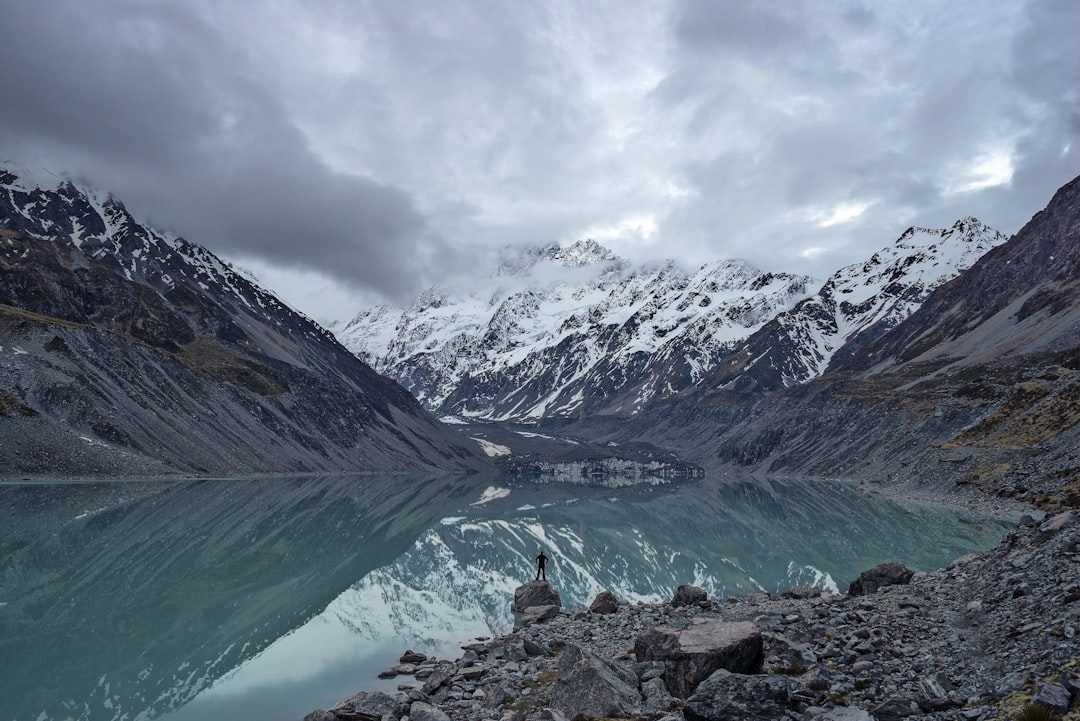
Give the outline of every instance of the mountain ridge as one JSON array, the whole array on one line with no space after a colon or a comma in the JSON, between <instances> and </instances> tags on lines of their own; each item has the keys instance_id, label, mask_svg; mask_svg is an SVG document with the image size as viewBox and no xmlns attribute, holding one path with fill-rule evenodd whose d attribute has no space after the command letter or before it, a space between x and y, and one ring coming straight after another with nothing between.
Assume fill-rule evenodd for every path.
<instances>
[{"instance_id":1,"label":"mountain ridge","mask_svg":"<svg viewBox=\"0 0 1080 721\"><path fill-rule=\"evenodd\" d=\"M9 309L0 314L0 387L14 405L33 412L0 417L6 427L1 444L6 474L119 475L235 474L350 470L475 469L487 467L474 448L431 418L406 391L371 370L339 344L332 334L240 275L203 247L143 226L115 199L58 177L41 185L6 165L0 167L0 304ZM174 418L193 421L176 428Z\"/></svg>"}]
</instances>

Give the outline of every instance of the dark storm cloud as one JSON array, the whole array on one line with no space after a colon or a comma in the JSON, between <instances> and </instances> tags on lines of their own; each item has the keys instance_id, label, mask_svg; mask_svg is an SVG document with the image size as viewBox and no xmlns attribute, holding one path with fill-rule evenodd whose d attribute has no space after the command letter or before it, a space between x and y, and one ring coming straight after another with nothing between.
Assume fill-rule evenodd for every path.
<instances>
[{"instance_id":1,"label":"dark storm cloud","mask_svg":"<svg viewBox=\"0 0 1080 721\"><path fill-rule=\"evenodd\" d=\"M369 286L388 293L412 290L423 279L419 263L445 251L406 192L362 176L334 172L316 157L304 136L258 79L265 71L217 29L201 19L194 4L133 2L5 2L0 33L0 80L5 108L0 118L0 145L9 157L57 163L116 193L134 210L220 252L318 271L346 283Z\"/></svg>"},{"instance_id":2,"label":"dark storm cloud","mask_svg":"<svg viewBox=\"0 0 1080 721\"><path fill-rule=\"evenodd\" d=\"M80 172L151 220L274 276L285 299L317 297L331 277L354 292L401 297L423 285L466 281L498 247L594 237L633 258L673 256L692 262L742 256L763 268L828 275L842 265L863 260L912 224L942 227L967 214L1013 233L1079 170L1080 4L1069 0L863 2L557 0L541 3L471 0L456 3L343 0L115 0L34 2L0 0L0 156L43 158L60 170Z\"/></svg>"}]
</instances>

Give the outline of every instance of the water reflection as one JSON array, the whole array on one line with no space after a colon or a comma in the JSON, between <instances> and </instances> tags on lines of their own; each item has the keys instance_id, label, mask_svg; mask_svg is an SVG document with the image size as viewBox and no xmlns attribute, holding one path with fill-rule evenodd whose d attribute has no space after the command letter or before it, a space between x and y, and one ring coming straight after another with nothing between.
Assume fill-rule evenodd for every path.
<instances>
[{"instance_id":1,"label":"water reflection","mask_svg":"<svg viewBox=\"0 0 1080 721\"><path fill-rule=\"evenodd\" d=\"M105 719L157 714L184 703L221 676L323 610L344 589L370 571L393 561L444 512L476 498L476 478L354 477L0 486L3 531L0 549L0 719L54 718Z\"/></svg>"},{"instance_id":2,"label":"water reflection","mask_svg":"<svg viewBox=\"0 0 1080 721\"><path fill-rule=\"evenodd\" d=\"M351 691L376 685L374 674L407 645L446 657L470 636L506 630L513 587L532 578L538 548L553 558L547 572L568 605L583 606L605 587L628 599L668 597L678 583L693 582L721 595L810 584L842 590L858 572L883 560L900 560L919 570L940 567L959 555L994 544L1007 525L940 507L898 504L848 485L714 478L667 487L605 489L563 485L506 485L502 492L485 493L486 478L367 477L0 486L0 720L39 718L101 719L166 717L170 721L250 717L290 721Z\"/></svg>"}]
</instances>

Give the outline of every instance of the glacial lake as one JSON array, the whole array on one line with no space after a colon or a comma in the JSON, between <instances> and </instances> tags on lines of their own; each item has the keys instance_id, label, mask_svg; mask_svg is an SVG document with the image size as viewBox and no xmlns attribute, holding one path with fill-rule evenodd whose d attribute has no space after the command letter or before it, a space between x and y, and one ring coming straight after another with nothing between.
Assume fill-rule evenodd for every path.
<instances>
[{"instance_id":1,"label":"glacial lake","mask_svg":"<svg viewBox=\"0 0 1080 721\"><path fill-rule=\"evenodd\" d=\"M668 598L679 583L693 583L721 596L807 585L843 591L859 572L883 561L900 561L917 570L939 569L963 554L991 547L1013 524L935 505L896 502L848 484L724 478L615 489L565 484L526 484L479 478L382 476L0 484L0 721L117 720L214 721L241 718L292 721L357 691L396 686L375 677L408 647L444 658L457 658L462 642L511 629L510 601L514 587L532 578L538 548L552 558L547 575L569 607L584 607L605 588L630 601Z\"/></svg>"}]
</instances>

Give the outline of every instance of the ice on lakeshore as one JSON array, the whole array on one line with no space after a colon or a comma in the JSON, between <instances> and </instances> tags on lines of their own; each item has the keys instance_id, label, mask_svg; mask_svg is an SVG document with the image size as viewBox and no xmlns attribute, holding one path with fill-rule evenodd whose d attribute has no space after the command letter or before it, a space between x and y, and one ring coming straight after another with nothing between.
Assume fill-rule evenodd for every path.
<instances>
[{"instance_id":1,"label":"ice on lakeshore","mask_svg":"<svg viewBox=\"0 0 1080 721\"><path fill-rule=\"evenodd\" d=\"M494 500L507 497L512 492L508 488L489 486L481 495L480 499L470 504L474 506L481 505Z\"/></svg>"},{"instance_id":2,"label":"ice on lakeshore","mask_svg":"<svg viewBox=\"0 0 1080 721\"><path fill-rule=\"evenodd\" d=\"M471 437L471 440L476 441L487 456L491 457L506 456L511 455L511 450L506 446L494 443L478 437Z\"/></svg>"}]
</instances>

